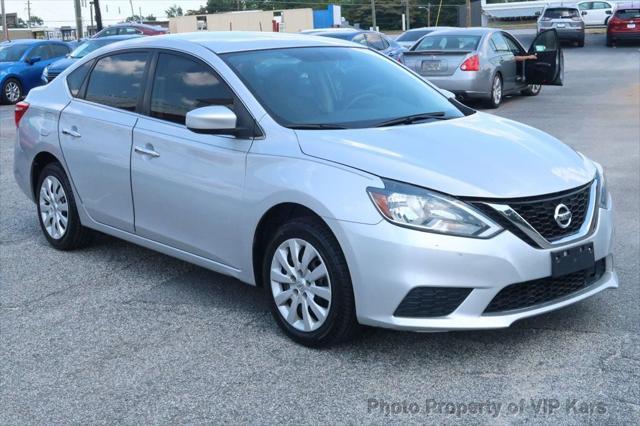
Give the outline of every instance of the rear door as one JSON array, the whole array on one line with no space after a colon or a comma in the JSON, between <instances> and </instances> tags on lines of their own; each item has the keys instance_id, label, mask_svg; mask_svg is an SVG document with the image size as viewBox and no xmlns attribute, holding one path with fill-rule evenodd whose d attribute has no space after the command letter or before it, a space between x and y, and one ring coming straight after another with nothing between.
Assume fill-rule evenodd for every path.
<instances>
[{"instance_id":1,"label":"rear door","mask_svg":"<svg viewBox=\"0 0 640 426\"><path fill-rule=\"evenodd\" d=\"M527 84L555 85L563 86L564 71L563 54L558 37L557 32L553 29L544 31L537 35L529 49L528 53L537 55L537 60L527 60L525 63L525 72Z\"/></svg>"},{"instance_id":2,"label":"rear door","mask_svg":"<svg viewBox=\"0 0 640 426\"><path fill-rule=\"evenodd\" d=\"M87 212L97 222L133 233L133 209L130 174L131 149L133 128L138 118L137 109L142 100L142 92L149 55L148 51L126 51L98 58L90 74L85 78L81 89L74 91L77 95L62 112L59 123L60 141L73 183ZM74 77L72 72L67 81L73 94Z\"/></svg>"},{"instance_id":3,"label":"rear door","mask_svg":"<svg viewBox=\"0 0 640 426\"><path fill-rule=\"evenodd\" d=\"M501 32L496 32L491 34L490 43L494 55L491 59L491 62L501 71L503 82L503 86L505 90L510 90L514 88L516 84L516 79L517 71L515 57L511 47L505 37Z\"/></svg>"},{"instance_id":4,"label":"rear door","mask_svg":"<svg viewBox=\"0 0 640 426\"><path fill-rule=\"evenodd\" d=\"M131 159L131 180L135 210L135 228L138 235L229 266L238 266L239 249L236 243L238 220L241 209L246 156L253 139L223 135L198 134L186 128L185 119L187 111L210 105L226 105L236 113L239 126L253 127L253 119L225 82L208 64L186 54L160 52L154 60L151 70L154 75L145 98L145 117L140 118L133 133L133 151Z\"/></svg>"}]
</instances>

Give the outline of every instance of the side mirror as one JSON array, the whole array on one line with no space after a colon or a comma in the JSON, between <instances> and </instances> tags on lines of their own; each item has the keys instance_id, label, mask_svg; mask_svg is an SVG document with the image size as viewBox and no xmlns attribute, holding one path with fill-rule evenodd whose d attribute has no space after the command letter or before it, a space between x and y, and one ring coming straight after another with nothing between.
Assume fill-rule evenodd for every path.
<instances>
[{"instance_id":1,"label":"side mirror","mask_svg":"<svg viewBox=\"0 0 640 426\"><path fill-rule=\"evenodd\" d=\"M41 57L39 56L33 56L35 57L28 58L27 61L30 65L32 65L40 61L41 59Z\"/></svg>"},{"instance_id":2,"label":"side mirror","mask_svg":"<svg viewBox=\"0 0 640 426\"><path fill-rule=\"evenodd\" d=\"M582 11L581 14L582 16L586 16L587 14L587 12L586 11Z\"/></svg>"},{"instance_id":3,"label":"side mirror","mask_svg":"<svg viewBox=\"0 0 640 426\"><path fill-rule=\"evenodd\" d=\"M612 14L612 10L607 10L606 9L605 14L610 15Z\"/></svg>"},{"instance_id":4,"label":"side mirror","mask_svg":"<svg viewBox=\"0 0 640 426\"><path fill-rule=\"evenodd\" d=\"M237 120L236 114L227 107L217 105L198 108L188 112L186 116L186 128L197 133L235 135L237 132L236 124Z\"/></svg>"}]
</instances>

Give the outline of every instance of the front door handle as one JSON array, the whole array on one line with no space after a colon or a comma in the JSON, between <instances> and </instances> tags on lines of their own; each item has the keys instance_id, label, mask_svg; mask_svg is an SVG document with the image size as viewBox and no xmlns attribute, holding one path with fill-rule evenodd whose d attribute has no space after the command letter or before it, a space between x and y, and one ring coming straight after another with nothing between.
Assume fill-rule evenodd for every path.
<instances>
[{"instance_id":1,"label":"front door handle","mask_svg":"<svg viewBox=\"0 0 640 426\"><path fill-rule=\"evenodd\" d=\"M67 135L72 137L77 138L81 137L81 135L74 126L74 128L68 129L64 129L64 128L61 130L62 134Z\"/></svg>"},{"instance_id":2,"label":"front door handle","mask_svg":"<svg viewBox=\"0 0 640 426\"><path fill-rule=\"evenodd\" d=\"M138 146L137 145L134 149L135 152L140 154L147 155L151 157L155 158L160 156L160 154L152 149L147 148Z\"/></svg>"}]
</instances>

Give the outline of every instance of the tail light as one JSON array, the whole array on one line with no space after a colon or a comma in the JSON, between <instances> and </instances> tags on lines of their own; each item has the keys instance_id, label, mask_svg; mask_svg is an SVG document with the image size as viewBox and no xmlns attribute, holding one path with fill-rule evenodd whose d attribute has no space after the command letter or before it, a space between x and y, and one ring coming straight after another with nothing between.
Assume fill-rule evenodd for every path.
<instances>
[{"instance_id":1,"label":"tail light","mask_svg":"<svg viewBox=\"0 0 640 426\"><path fill-rule=\"evenodd\" d=\"M478 71L479 69L479 57L477 54L467 58L461 65L460 68L463 71Z\"/></svg>"},{"instance_id":2,"label":"tail light","mask_svg":"<svg viewBox=\"0 0 640 426\"><path fill-rule=\"evenodd\" d=\"M15 122L17 128L18 127L21 120L24 115L27 111L29 107L29 103L25 102L18 102L15 106L14 118Z\"/></svg>"}]
</instances>

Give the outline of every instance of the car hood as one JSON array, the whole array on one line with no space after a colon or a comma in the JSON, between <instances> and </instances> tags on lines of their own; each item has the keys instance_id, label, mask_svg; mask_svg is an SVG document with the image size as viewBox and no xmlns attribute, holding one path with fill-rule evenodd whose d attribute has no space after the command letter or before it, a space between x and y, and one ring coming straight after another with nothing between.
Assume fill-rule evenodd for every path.
<instances>
[{"instance_id":1,"label":"car hood","mask_svg":"<svg viewBox=\"0 0 640 426\"><path fill-rule=\"evenodd\" d=\"M64 58L54 62L54 63L48 66L49 71L61 72L74 63L79 58Z\"/></svg>"},{"instance_id":2,"label":"car hood","mask_svg":"<svg viewBox=\"0 0 640 426\"><path fill-rule=\"evenodd\" d=\"M488 198L509 198L533 196L562 191L582 185L592 180L597 172L593 162L546 133L517 122L479 112L463 118L419 124L367 129L333 130L296 130L301 150L304 154L353 167L383 177L413 184L457 196Z\"/></svg>"}]
</instances>

